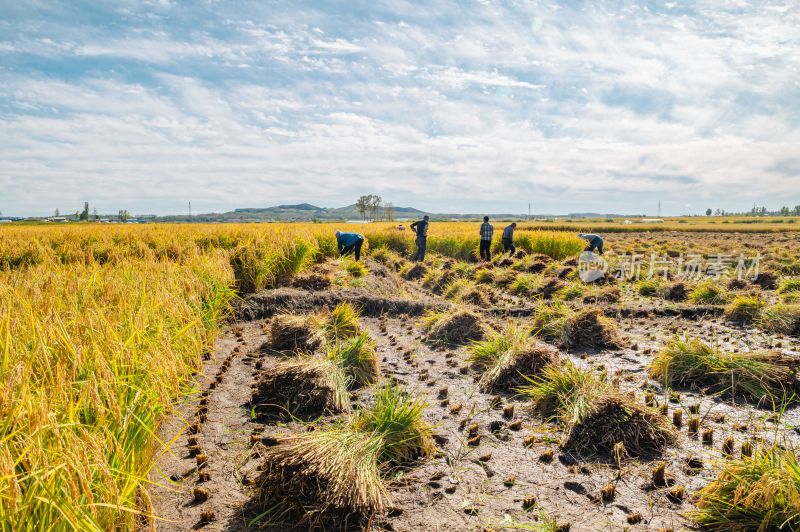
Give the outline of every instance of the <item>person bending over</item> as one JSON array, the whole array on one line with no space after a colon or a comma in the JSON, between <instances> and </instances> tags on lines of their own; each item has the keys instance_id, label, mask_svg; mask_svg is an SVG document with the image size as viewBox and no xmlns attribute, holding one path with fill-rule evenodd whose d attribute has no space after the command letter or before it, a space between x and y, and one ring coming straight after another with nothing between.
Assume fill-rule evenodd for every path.
<instances>
[{"instance_id":1,"label":"person bending over","mask_svg":"<svg viewBox=\"0 0 800 532\"><path fill-rule=\"evenodd\" d=\"M592 252L596 250L601 255L603 255L603 246L604 242L603 238L598 235L594 234L589 234L579 233L578 236L588 242L588 247L583 251L588 251Z\"/></svg>"},{"instance_id":2,"label":"person bending over","mask_svg":"<svg viewBox=\"0 0 800 532\"><path fill-rule=\"evenodd\" d=\"M513 256L516 251L513 241L514 231L516 227L516 223L514 222L504 228L502 235L502 243L504 252L509 252Z\"/></svg>"},{"instance_id":3,"label":"person bending over","mask_svg":"<svg viewBox=\"0 0 800 532\"><path fill-rule=\"evenodd\" d=\"M351 232L343 232L337 231L336 234L338 250L342 257L354 252L356 261L360 260L362 246L365 240L364 236L360 234Z\"/></svg>"}]
</instances>

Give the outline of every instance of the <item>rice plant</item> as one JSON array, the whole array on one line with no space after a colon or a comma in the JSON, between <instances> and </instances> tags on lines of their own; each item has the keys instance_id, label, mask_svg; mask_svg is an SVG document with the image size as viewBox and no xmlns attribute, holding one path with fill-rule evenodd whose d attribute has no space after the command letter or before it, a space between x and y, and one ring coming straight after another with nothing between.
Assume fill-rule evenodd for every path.
<instances>
[{"instance_id":1,"label":"rice plant","mask_svg":"<svg viewBox=\"0 0 800 532\"><path fill-rule=\"evenodd\" d=\"M424 402L411 396L408 392L397 386L387 385L376 390L373 405L357 414L352 425L355 430L379 435L382 439L381 450L378 458L381 463L399 464L421 456L429 456L435 452L432 429L422 417L426 406Z\"/></svg>"},{"instance_id":2,"label":"rice plant","mask_svg":"<svg viewBox=\"0 0 800 532\"><path fill-rule=\"evenodd\" d=\"M696 304L719 305L726 304L730 299L730 295L719 283L712 280L708 280L700 283L691 290L688 295L690 301Z\"/></svg>"},{"instance_id":3,"label":"rice plant","mask_svg":"<svg viewBox=\"0 0 800 532\"><path fill-rule=\"evenodd\" d=\"M774 304L764 308L758 320L758 325L768 332L795 335L800 334L800 304Z\"/></svg>"},{"instance_id":4,"label":"rice plant","mask_svg":"<svg viewBox=\"0 0 800 532\"><path fill-rule=\"evenodd\" d=\"M350 521L357 525L362 520L385 509L390 499L383 478L392 468L419 457L431 455L435 450L431 428L423 419L425 404L413 398L404 390L392 384L376 389L373 405L331 428L286 437L275 446L266 449L264 474L259 479L260 495L267 510L265 514L273 522L303 523L315 527L332 527Z\"/></svg>"},{"instance_id":5,"label":"rice plant","mask_svg":"<svg viewBox=\"0 0 800 532\"><path fill-rule=\"evenodd\" d=\"M721 531L752 530L762 532L773 530L800 530L800 464L794 450L772 447L757 452L751 457L727 461L715 480L697 492L698 500L696 507L689 515L697 524L708 530Z\"/></svg>"},{"instance_id":6,"label":"rice plant","mask_svg":"<svg viewBox=\"0 0 800 532\"><path fill-rule=\"evenodd\" d=\"M377 381L381 375L375 346L373 341L365 331L353 337L339 342L328 349L326 357L339 367L351 378L353 383L360 385L368 385Z\"/></svg>"},{"instance_id":7,"label":"rice plant","mask_svg":"<svg viewBox=\"0 0 800 532\"><path fill-rule=\"evenodd\" d=\"M697 339L689 339L676 337L669 341L651 363L649 371L651 377L673 387L679 386L690 387L707 386L736 395L740 395L752 401L765 402L771 406L777 402L783 402L791 398L796 388L795 371L795 363L789 358L777 352L729 353L721 351Z\"/></svg>"},{"instance_id":8,"label":"rice plant","mask_svg":"<svg viewBox=\"0 0 800 532\"><path fill-rule=\"evenodd\" d=\"M744 325L752 323L759 319L763 310L766 306L766 302L758 296L747 296L741 295L735 297L732 302L726 306L724 314L727 319L737 324Z\"/></svg>"},{"instance_id":9,"label":"rice plant","mask_svg":"<svg viewBox=\"0 0 800 532\"><path fill-rule=\"evenodd\" d=\"M333 309L330 314L325 316L322 326L328 339L334 342L354 337L359 333L359 322L360 312L348 302L342 302Z\"/></svg>"},{"instance_id":10,"label":"rice plant","mask_svg":"<svg viewBox=\"0 0 800 532\"><path fill-rule=\"evenodd\" d=\"M619 394L605 381L599 378L594 372L581 369L569 362L550 365L544 368L539 377L528 378L528 384L517 389L523 394L530 398L536 410L547 419L558 421L565 429L562 446L580 452L598 452L610 455L620 441L632 455L657 454L676 439L675 432L664 416L654 409L638 403L626 395Z\"/></svg>"}]
</instances>

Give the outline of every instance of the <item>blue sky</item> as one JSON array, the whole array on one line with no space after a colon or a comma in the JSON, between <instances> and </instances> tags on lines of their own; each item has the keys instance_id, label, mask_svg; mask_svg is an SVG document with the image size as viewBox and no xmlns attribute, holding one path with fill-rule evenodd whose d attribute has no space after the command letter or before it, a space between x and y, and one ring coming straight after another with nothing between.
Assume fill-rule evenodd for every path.
<instances>
[{"instance_id":1,"label":"blue sky","mask_svg":"<svg viewBox=\"0 0 800 532\"><path fill-rule=\"evenodd\" d=\"M329 2L25 1L0 0L0 211L8 216L76 211L86 199L101 212L164 213L205 212L297 202L339 207L366 193L376 193L395 204L440 212L526 212L529 200L535 212L654 212L660 199L665 214L698 213L708 208L747 209L755 202L772 207L800 204L800 10L798 2L741 1L655 2L591 1Z\"/></svg>"}]
</instances>

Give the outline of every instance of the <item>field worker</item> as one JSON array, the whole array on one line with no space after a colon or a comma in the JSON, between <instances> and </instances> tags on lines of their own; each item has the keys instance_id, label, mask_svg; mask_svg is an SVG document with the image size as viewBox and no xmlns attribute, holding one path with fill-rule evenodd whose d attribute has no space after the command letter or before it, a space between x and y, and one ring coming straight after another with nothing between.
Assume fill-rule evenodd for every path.
<instances>
[{"instance_id":1,"label":"field worker","mask_svg":"<svg viewBox=\"0 0 800 532\"><path fill-rule=\"evenodd\" d=\"M513 256L516 251L513 241L514 230L516 227L516 223L514 222L504 228L502 235L502 243L504 252L509 252Z\"/></svg>"},{"instance_id":2,"label":"field worker","mask_svg":"<svg viewBox=\"0 0 800 532\"><path fill-rule=\"evenodd\" d=\"M417 251L413 260L421 262L424 261L427 239L427 234L429 223L429 216L425 215L422 220L414 222L409 226L411 230L415 231L416 235L416 241Z\"/></svg>"},{"instance_id":3,"label":"field worker","mask_svg":"<svg viewBox=\"0 0 800 532\"><path fill-rule=\"evenodd\" d=\"M604 242L603 238L598 235L594 234L589 234L579 233L578 236L588 242L588 247L583 251L588 251L592 252L596 249L599 254L603 256L603 246Z\"/></svg>"},{"instance_id":4,"label":"field worker","mask_svg":"<svg viewBox=\"0 0 800 532\"><path fill-rule=\"evenodd\" d=\"M491 261L491 245L493 234L493 227L489 222L489 217L484 215L483 222L480 227L480 246L479 251L481 259L487 261Z\"/></svg>"},{"instance_id":5,"label":"field worker","mask_svg":"<svg viewBox=\"0 0 800 532\"><path fill-rule=\"evenodd\" d=\"M365 239L363 235L351 232L344 232L336 231L336 237L338 246L338 250L341 256L345 256L353 252L355 253L355 260L358 261L360 260L361 249Z\"/></svg>"}]
</instances>

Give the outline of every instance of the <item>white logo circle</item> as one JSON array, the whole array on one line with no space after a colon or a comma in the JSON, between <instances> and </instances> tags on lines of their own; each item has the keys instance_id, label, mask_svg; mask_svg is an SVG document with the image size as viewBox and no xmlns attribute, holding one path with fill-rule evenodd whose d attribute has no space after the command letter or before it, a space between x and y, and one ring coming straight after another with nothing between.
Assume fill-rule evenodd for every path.
<instances>
[{"instance_id":1,"label":"white logo circle","mask_svg":"<svg viewBox=\"0 0 800 532\"><path fill-rule=\"evenodd\" d=\"M578 275L583 282L590 283L596 281L604 277L608 270L608 263L603 257L590 251L583 251L578 259Z\"/></svg>"}]
</instances>

